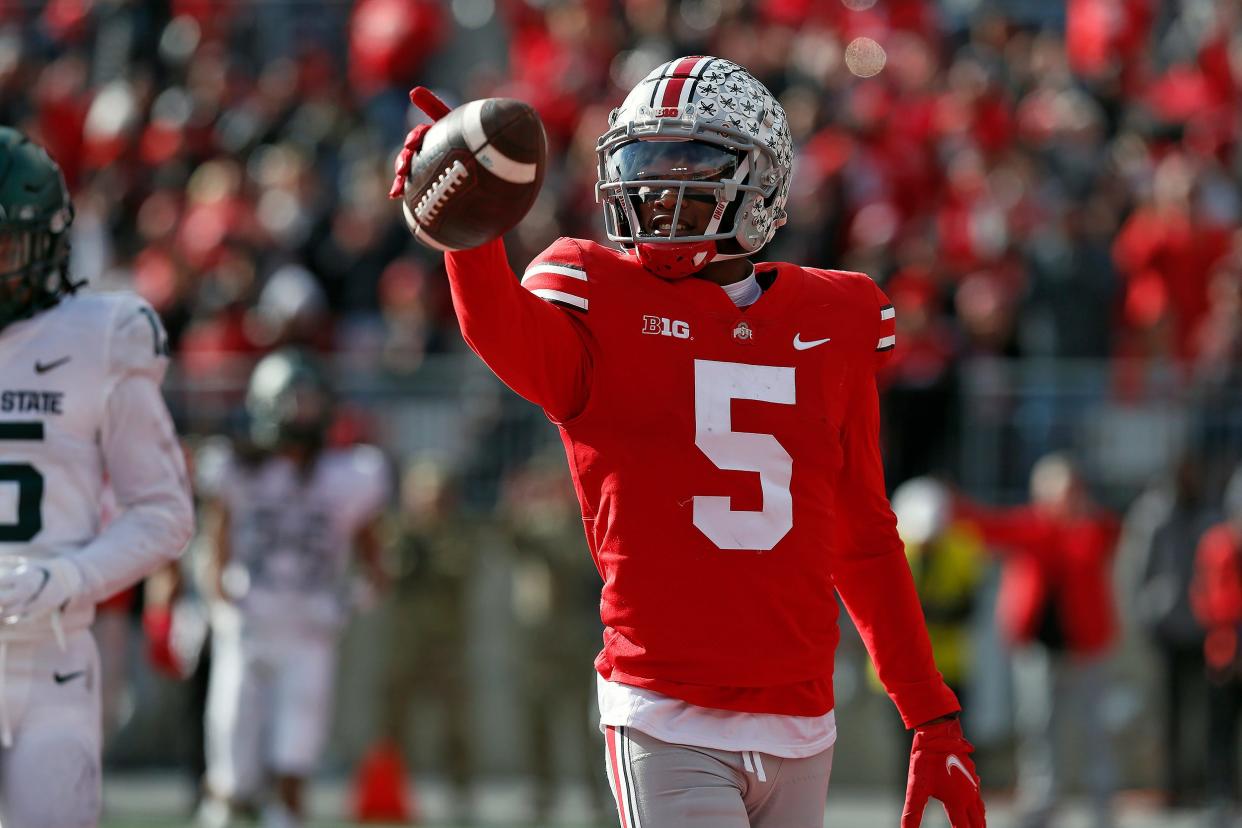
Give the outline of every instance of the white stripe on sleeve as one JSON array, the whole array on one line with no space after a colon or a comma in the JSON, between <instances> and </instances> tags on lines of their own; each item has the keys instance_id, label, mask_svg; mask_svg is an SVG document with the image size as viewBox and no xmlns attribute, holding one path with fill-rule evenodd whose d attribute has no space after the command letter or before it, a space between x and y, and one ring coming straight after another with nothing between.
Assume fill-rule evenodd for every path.
<instances>
[{"instance_id":1,"label":"white stripe on sleeve","mask_svg":"<svg viewBox=\"0 0 1242 828\"><path fill-rule=\"evenodd\" d=\"M522 278L522 282L535 275L544 273L557 275L561 275L584 281L588 281L588 277L584 270L569 266L549 264L534 264L527 268L524 273Z\"/></svg>"},{"instance_id":2,"label":"white stripe on sleeve","mask_svg":"<svg viewBox=\"0 0 1242 828\"><path fill-rule=\"evenodd\" d=\"M546 300L567 304L580 309L584 311L588 311L588 299L564 292L551 289L535 289L530 292Z\"/></svg>"}]
</instances>

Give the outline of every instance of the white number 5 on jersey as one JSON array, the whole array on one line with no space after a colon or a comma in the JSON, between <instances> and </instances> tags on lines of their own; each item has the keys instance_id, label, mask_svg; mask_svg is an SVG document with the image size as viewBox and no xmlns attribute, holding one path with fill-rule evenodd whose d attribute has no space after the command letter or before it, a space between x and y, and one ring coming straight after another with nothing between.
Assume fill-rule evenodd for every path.
<instances>
[{"instance_id":1,"label":"white number 5 on jersey","mask_svg":"<svg viewBox=\"0 0 1242 828\"><path fill-rule=\"evenodd\" d=\"M717 496L694 496L693 501L693 524L721 549L744 550L771 550L793 527L791 485L793 459L774 435L733 431L731 427L731 406L734 398L790 405L795 403L794 367L774 367L695 359L695 396L696 446L721 470L759 473L763 507L761 511L732 510L730 498Z\"/></svg>"}]
</instances>

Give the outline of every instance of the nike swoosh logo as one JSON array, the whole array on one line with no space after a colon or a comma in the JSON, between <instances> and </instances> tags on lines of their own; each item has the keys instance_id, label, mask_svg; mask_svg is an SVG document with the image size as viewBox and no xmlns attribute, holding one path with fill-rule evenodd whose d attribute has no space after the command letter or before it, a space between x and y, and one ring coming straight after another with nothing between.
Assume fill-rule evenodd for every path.
<instances>
[{"instance_id":1,"label":"nike swoosh logo","mask_svg":"<svg viewBox=\"0 0 1242 828\"><path fill-rule=\"evenodd\" d=\"M83 670L79 670L70 673L62 674L58 672L54 672L53 677L57 684L63 684L82 676L86 672Z\"/></svg>"},{"instance_id":2,"label":"nike swoosh logo","mask_svg":"<svg viewBox=\"0 0 1242 828\"><path fill-rule=\"evenodd\" d=\"M831 341L831 338L826 338L809 341L801 341L800 334L795 334L793 341L793 347L797 350L805 350L810 349Z\"/></svg>"},{"instance_id":3,"label":"nike swoosh logo","mask_svg":"<svg viewBox=\"0 0 1242 828\"><path fill-rule=\"evenodd\" d=\"M976 781L959 757L955 755L950 755L946 760L946 770L951 773L952 769L957 769L961 771L975 788L977 789L978 785Z\"/></svg>"},{"instance_id":4,"label":"nike swoosh logo","mask_svg":"<svg viewBox=\"0 0 1242 828\"><path fill-rule=\"evenodd\" d=\"M61 358L47 363L36 361L34 366L36 373L43 374L63 365L71 360L71 356L65 356Z\"/></svg>"}]
</instances>

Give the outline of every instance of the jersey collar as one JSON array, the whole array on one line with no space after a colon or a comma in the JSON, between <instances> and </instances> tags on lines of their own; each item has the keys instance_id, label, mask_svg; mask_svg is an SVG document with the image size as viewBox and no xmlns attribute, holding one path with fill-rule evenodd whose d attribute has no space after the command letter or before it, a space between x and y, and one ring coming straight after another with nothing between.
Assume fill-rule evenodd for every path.
<instances>
[{"instance_id":1,"label":"jersey collar","mask_svg":"<svg viewBox=\"0 0 1242 828\"><path fill-rule=\"evenodd\" d=\"M774 318L782 314L795 303L802 292L806 276L801 267L784 263L761 262L755 264L755 274L761 285L768 285L757 301L746 308L738 309L725 292L716 284L702 279L692 278L682 280L677 286L683 287L686 299L707 312L717 315L739 316L757 320Z\"/></svg>"}]
</instances>

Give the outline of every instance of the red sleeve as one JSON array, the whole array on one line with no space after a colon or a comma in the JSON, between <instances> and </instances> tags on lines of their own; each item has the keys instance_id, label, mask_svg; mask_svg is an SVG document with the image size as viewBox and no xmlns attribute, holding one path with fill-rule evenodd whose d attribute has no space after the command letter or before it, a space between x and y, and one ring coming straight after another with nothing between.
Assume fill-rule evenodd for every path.
<instances>
[{"instance_id":1,"label":"red sleeve","mask_svg":"<svg viewBox=\"0 0 1242 828\"><path fill-rule=\"evenodd\" d=\"M445 257L452 301L465 341L504 383L520 395L540 406L555 420L567 420L584 407L589 393L591 358L588 343L591 335L579 315L587 312L586 271L578 245L571 240L559 239L529 266L524 285L518 281L508 264L503 244L499 239L473 249L446 253Z\"/></svg>"},{"instance_id":2,"label":"red sleeve","mask_svg":"<svg viewBox=\"0 0 1242 828\"><path fill-rule=\"evenodd\" d=\"M1204 535L1199 544L1196 557L1196 569L1192 592L1192 606L1199 621L1209 629L1242 623L1242 552L1228 527L1219 526Z\"/></svg>"},{"instance_id":3,"label":"red sleeve","mask_svg":"<svg viewBox=\"0 0 1242 828\"><path fill-rule=\"evenodd\" d=\"M879 444L879 404L872 365L858 371L850 392L842 437L843 465L837 491L836 525L837 531L833 565L834 583L875 665L878 676L897 707L906 726L913 727L960 709L959 703L936 668L921 606L886 494Z\"/></svg>"},{"instance_id":4,"label":"red sleeve","mask_svg":"<svg viewBox=\"0 0 1242 828\"><path fill-rule=\"evenodd\" d=\"M990 548L997 548L1001 553L1034 548L1038 543L1039 527L1029 509L1024 507L996 508L984 506L959 495L954 499L953 510L955 519L971 524L982 537L985 544Z\"/></svg>"}]
</instances>

